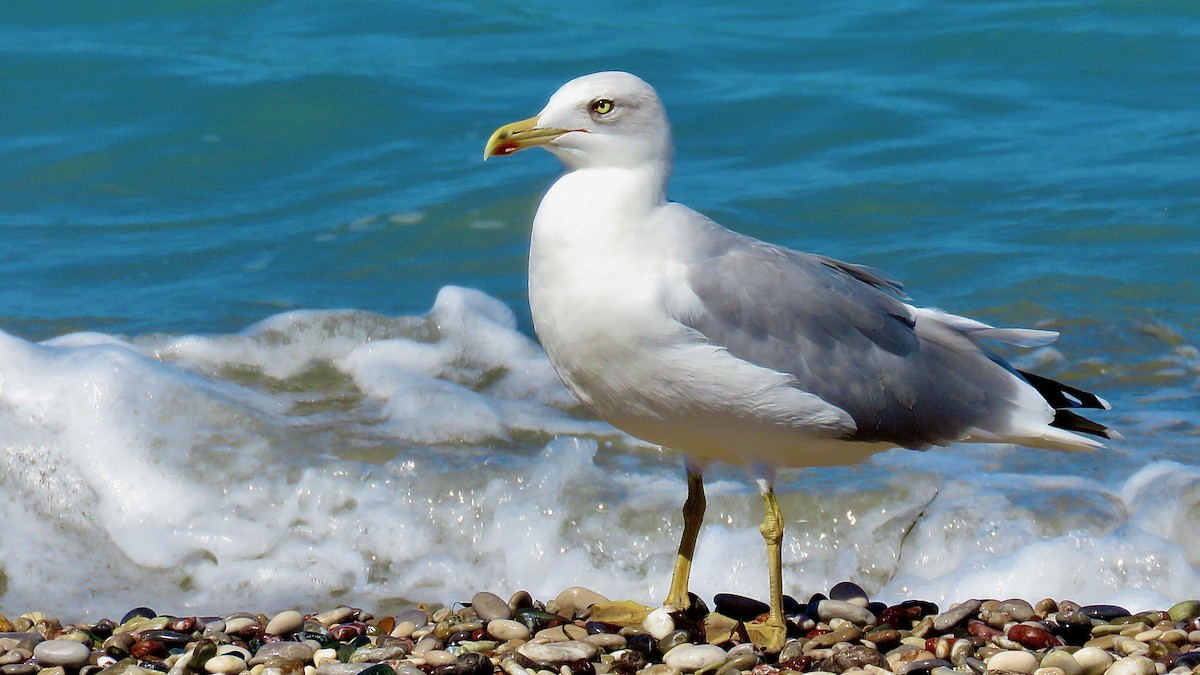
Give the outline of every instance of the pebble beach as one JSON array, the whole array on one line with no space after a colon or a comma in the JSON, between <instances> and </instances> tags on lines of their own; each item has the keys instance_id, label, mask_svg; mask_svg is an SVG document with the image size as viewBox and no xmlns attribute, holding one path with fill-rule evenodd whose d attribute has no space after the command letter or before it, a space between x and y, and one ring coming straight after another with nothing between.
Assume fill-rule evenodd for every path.
<instances>
[{"instance_id":1,"label":"pebble beach","mask_svg":"<svg viewBox=\"0 0 1200 675\"><path fill-rule=\"evenodd\" d=\"M765 653L751 641L755 622L765 619L766 605L752 598L720 593L708 602L695 596L688 612L674 612L609 599L581 586L570 587L551 599L537 599L521 590L506 599L485 590L450 606L420 606L380 617L360 608L342 606L311 612L287 610L270 615L240 611L221 616L169 616L145 607L134 608L118 620L105 618L91 623L68 623L39 612L0 616L0 671L5 675L190 675L647 675L769 675L812 672L851 675L965 675L989 673L1031 675L1154 675L1200 673L1200 600L1184 600L1164 609L1133 613L1118 605L1080 605L1069 600L969 599L944 607L914 598L891 606L871 601L859 586L845 581L803 603L787 597L789 640L778 654Z\"/></svg>"}]
</instances>

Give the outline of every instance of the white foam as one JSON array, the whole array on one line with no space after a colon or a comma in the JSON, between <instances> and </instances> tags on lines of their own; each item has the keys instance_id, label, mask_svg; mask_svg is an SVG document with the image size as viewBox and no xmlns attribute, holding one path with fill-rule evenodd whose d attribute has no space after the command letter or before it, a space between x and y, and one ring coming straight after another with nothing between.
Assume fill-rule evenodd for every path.
<instances>
[{"instance_id":1,"label":"white foam","mask_svg":"<svg viewBox=\"0 0 1200 675\"><path fill-rule=\"evenodd\" d=\"M236 335L144 336L128 340L81 332L35 345L0 333L0 483L8 499L0 500L6 607L113 616L141 603L177 613L314 607L343 602L372 607L408 600L459 602L480 588L548 597L573 584L651 604L664 596L678 539L685 485L680 457L647 449L584 416L505 305L475 290L447 287L424 316L386 317L350 310L293 312L269 318ZM849 577L885 601L919 596L944 603L972 596L1067 597L1147 608L1189 595L1198 583L1200 467L1179 462L1139 463L1137 452L1060 456L999 445L920 452L888 452L855 469L817 469L780 475L779 492L785 516L785 588L799 599ZM752 482L735 470L713 467L708 477L709 514L694 564L693 589L704 596L726 591L766 597L765 556L760 535L761 502Z\"/></svg>"}]
</instances>

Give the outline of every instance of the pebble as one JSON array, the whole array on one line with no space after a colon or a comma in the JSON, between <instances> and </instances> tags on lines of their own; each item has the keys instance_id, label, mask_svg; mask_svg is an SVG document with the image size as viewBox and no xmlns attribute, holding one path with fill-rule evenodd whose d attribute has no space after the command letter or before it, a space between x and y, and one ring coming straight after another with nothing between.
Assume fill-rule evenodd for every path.
<instances>
[{"instance_id":1,"label":"pebble","mask_svg":"<svg viewBox=\"0 0 1200 675\"><path fill-rule=\"evenodd\" d=\"M55 639L40 642L33 648L32 653L37 660L39 664L50 667L59 666L74 668L80 667L90 661L91 649L86 645L76 642L65 640Z\"/></svg>"},{"instance_id":2,"label":"pebble","mask_svg":"<svg viewBox=\"0 0 1200 675\"><path fill-rule=\"evenodd\" d=\"M935 618L933 624L934 630L941 632L947 631L959 625L975 614L980 609L981 601L976 599L971 599L957 604Z\"/></svg>"},{"instance_id":3,"label":"pebble","mask_svg":"<svg viewBox=\"0 0 1200 675\"><path fill-rule=\"evenodd\" d=\"M1148 658L1134 655L1136 656L1128 656L1117 660L1106 670L1106 675L1156 675L1157 670L1154 662Z\"/></svg>"},{"instance_id":4,"label":"pebble","mask_svg":"<svg viewBox=\"0 0 1200 675\"><path fill-rule=\"evenodd\" d=\"M665 653L663 661L666 665L676 669L683 673L692 673L707 668L716 666L725 662L727 658L727 652L719 646L691 644L682 644Z\"/></svg>"},{"instance_id":5,"label":"pebble","mask_svg":"<svg viewBox=\"0 0 1200 675\"><path fill-rule=\"evenodd\" d=\"M530 660L555 665L560 665L579 660L590 660L599 653L599 648L589 643L581 641L567 641L555 643L544 644L529 642L518 647L516 651Z\"/></svg>"},{"instance_id":6,"label":"pebble","mask_svg":"<svg viewBox=\"0 0 1200 675\"><path fill-rule=\"evenodd\" d=\"M265 632L274 635L289 635L301 629L304 621L303 616L298 612L294 610L286 610L277 614L268 621L265 628Z\"/></svg>"},{"instance_id":7,"label":"pebble","mask_svg":"<svg viewBox=\"0 0 1200 675\"><path fill-rule=\"evenodd\" d=\"M1079 664L1083 670L1083 675L1103 675L1113 662L1114 659L1105 651L1101 649L1093 647L1084 647L1075 652L1072 656Z\"/></svg>"},{"instance_id":8,"label":"pebble","mask_svg":"<svg viewBox=\"0 0 1200 675\"><path fill-rule=\"evenodd\" d=\"M875 617L871 612L864 608L848 602L837 600L826 599L819 601L817 611L819 618L823 621L828 621L835 618L841 618L861 626L875 623Z\"/></svg>"},{"instance_id":9,"label":"pebble","mask_svg":"<svg viewBox=\"0 0 1200 675\"><path fill-rule=\"evenodd\" d=\"M486 623L496 620L507 620L513 617L513 608L496 594L484 591L474 594L470 603L478 618Z\"/></svg>"},{"instance_id":10,"label":"pebble","mask_svg":"<svg viewBox=\"0 0 1200 675\"><path fill-rule=\"evenodd\" d=\"M714 609L719 613L739 621L748 622L769 611L769 605L758 600L739 595L727 593L719 593L714 596Z\"/></svg>"},{"instance_id":11,"label":"pebble","mask_svg":"<svg viewBox=\"0 0 1200 675\"><path fill-rule=\"evenodd\" d=\"M0 675L493 675L497 667L506 675L798 675L805 672L856 675L980 675L986 672L1025 675L1200 675L1200 601L1190 600L1133 615L1117 605L1079 605L1068 600L966 600L942 612L932 603L913 599L888 607L872 602L857 584L841 583L825 595L815 594L807 606L790 606L791 638L778 655L766 654L745 640L747 625L767 611L767 605L747 597L721 593L713 601L719 613L708 614L701 598L686 615L673 615L665 609L618 611L633 624L590 620L590 606L608 600L582 586L570 587L545 603L519 591L507 602L491 592L475 593L471 603L416 608L377 618L347 605L315 613L289 610L270 616L242 611L219 617L158 616L142 607L128 614L120 625L107 619L91 624L70 624L34 611L15 618L0 616Z\"/></svg>"},{"instance_id":12,"label":"pebble","mask_svg":"<svg viewBox=\"0 0 1200 675\"><path fill-rule=\"evenodd\" d=\"M531 632L528 627L521 623L510 619L496 618L488 622L486 627L487 633L502 641L517 640L528 640L531 636Z\"/></svg>"},{"instance_id":13,"label":"pebble","mask_svg":"<svg viewBox=\"0 0 1200 675\"><path fill-rule=\"evenodd\" d=\"M858 585L852 582L844 581L837 584L830 589L829 595L829 599L843 601L864 608L869 604L869 598L866 592Z\"/></svg>"},{"instance_id":14,"label":"pebble","mask_svg":"<svg viewBox=\"0 0 1200 675\"><path fill-rule=\"evenodd\" d=\"M214 675L235 675L247 669L247 665L246 661L239 657L231 654L226 654L212 657L205 662L204 667L205 671Z\"/></svg>"},{"instance_id":15,"label":"pebble","mask_svg":"<svg viewBox=\"0 0 1200 675\"><path fill-rule=\"evenodd\" d=\"M1085 675L1083 666L1079 662L1072 654L1062 650L1056 650L1049 653L1043 657L1040 664L1042 668L1054 668L1060 671L1065 675Z\"/></svg>"},{"instance_id":16,"label":"pebble","mask_svg":"<svg viewBox=\"0 0 1200 675\"><path fill-rule=\"evenodd\" d=\"M312 660L315 651L310 643L304 642L281 641L262 645L255 653L248 663L252 666L260 664L272 659L276 659L286 662L307 662Z\"/></svg>"},{"instance_id":17,"label":"pebble","mask_svg":"<svg viewBox=\"0 0 1200 675\"><path fill-rule=\"evenodd\" d=\"M643 629L657 640L663 638L675 630L675 623L666 607L659 607L650 612L645 618L642 623Z\"/></svg>"},{"instance_id":18,"label":"pebble","mask_svg":"<svg viewBox=\"0 0 1200 675\"><path fill-rule=\"evenodd\" d=\"M574 618L582 615L594 605L600 603L609 602L609 599L589 589L579 586L572 586L559 593L554 600L558 607L558 613L567 618Z\"/></svg>"},{"instance_id":19,"label":"pebble","mask_svg":"<svg viewBox=\"0 0 1200 675\"><path fill-rule=\"evenodd\" d=\"M1030 675L1039 667L1038 658L1028 651L1003 651L994 655L987 662L987 671L1008 671Z\"/></svg>"}]
</instances>

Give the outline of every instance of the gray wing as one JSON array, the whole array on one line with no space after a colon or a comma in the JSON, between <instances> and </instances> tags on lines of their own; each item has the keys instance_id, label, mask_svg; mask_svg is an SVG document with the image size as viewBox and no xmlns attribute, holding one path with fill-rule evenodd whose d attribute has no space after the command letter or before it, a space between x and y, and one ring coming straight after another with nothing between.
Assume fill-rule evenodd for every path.
<instances>
[{"instance_id":1,"label":"gray wing","mask_svg":"<svg viewBox=\"0 0 1200 675\"><path fill-rule=\"evenodd\" d=\"M901 292L901 286L873 269L777 247L720 228L712 223L688 264L688 280L703 309L681 321L738 358L791 375L797 387L847 411L858 427L851 440L892 443L915 449L963 440L973 428L988 430L1006 427L1020 383L1001 359L949 325L922 315L891 293Z\"/></svg>"}]
</instances>

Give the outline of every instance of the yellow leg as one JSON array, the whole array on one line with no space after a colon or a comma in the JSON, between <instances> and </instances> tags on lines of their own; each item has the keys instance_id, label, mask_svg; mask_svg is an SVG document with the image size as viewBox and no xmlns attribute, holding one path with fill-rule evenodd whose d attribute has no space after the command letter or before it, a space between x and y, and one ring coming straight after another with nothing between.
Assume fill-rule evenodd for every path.
<instances>
[{"instance_id":1,"label":"yellow leg","mask_svg":"<svg viewBox=\"0 0 1200 675\"><path fill-rule=\"evenodd\" d=\"M770 591L770 610L767 621L758 632L756 641L765 651L774 652L781 650L786 640L786 625L782 610L782 599L781 546L784 527L782 514L772 486L764 480L760 485L764 502L765 514L760 530L766 544Z\"/></svg>"},{"instance_id":2,"label":"yellow leg","mask_svg":"<svg viewBox=\"0 0 1200 675\"><path fill-rule=\"evenodd\" d=\"M690 603L689 599L688 582L697 539L706 508L706 503L702 474L689 464L687 470L688 495L683 507L684 527L678 551L669 592L663 606L680 610L688 609Z\"/></svg>"}]
</instances>

